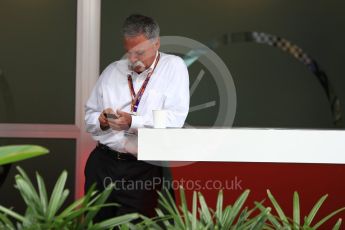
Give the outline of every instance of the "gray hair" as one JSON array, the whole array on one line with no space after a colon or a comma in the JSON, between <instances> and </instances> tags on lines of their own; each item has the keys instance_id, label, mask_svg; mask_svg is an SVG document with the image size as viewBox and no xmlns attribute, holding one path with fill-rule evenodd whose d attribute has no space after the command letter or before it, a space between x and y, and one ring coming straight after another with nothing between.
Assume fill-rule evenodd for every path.
<instances>
[{"instance_id":1,"label":"gray hair","mask_svg":"<svg viewBox=\"0 0 345 230\"><path fill-rule=\"evenodd\" d=\"M133 14L126 18L123 25L123 35L126 37L134 37L142 34L148 39L154 39L159 37L160 29L158 23L153 19L149 17L137 14Z\"/></svg>"}]
</instances>

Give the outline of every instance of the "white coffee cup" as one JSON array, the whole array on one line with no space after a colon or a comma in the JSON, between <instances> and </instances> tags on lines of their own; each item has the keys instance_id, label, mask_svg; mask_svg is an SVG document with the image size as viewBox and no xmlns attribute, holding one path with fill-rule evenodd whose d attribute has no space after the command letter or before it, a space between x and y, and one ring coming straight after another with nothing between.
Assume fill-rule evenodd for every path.
<instances>
[{"instance_id":1,"label":"white coffee cup","mask_svg":"<svg viewBox=\"0 0 345 230\"><path fill-rule=\"evenodd\" d=\"M153 127L156 128L166 128L167 118L167 111L165 110L152 110L153 114Z\"/></svg>"}]
</instances>

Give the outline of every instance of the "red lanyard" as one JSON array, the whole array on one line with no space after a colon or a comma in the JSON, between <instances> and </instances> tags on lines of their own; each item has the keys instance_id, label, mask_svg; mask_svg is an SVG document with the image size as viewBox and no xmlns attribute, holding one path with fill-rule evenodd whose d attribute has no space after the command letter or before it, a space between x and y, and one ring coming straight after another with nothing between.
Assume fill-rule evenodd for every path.
<instances>
[{"instance_id":1,"label":"red lanyard","mask_svg":"<svg viewBox=\"0 0 345 230\"><path fill-rule=\"evenodd\" d=\"M152 71L149 72L143 84L138 92L138 94L135 93L133 85L132 77L129 73L128 76L128 82L129 88L131 95L132 98L131 103L131 112L135 114L136 114L138 107L139 104L143 94L150 79L150 78L154 71L160 58L160 53L158 53L158 55Z\"/></svg>"}]
</instances>

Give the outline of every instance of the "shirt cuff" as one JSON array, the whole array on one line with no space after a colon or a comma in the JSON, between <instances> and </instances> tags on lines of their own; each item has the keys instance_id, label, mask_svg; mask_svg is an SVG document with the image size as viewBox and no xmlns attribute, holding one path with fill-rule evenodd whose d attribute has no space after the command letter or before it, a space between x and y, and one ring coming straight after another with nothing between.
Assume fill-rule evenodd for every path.
<instances>
[{"instance_id":1,"label":"shirt cuff","mask_svg":"<svg viewBox=\"0 0 345 230\"><path fill-rule=\"evenodd\" d=\"M99 120L98 119L99 115L98 114L97 119L94 120L94 128L95 128L93 132L90 133L96 136L99 136L104 135L113 131L112 130L110 127L108 129L102 130L100 124Z\"/></svg>"},{"instance_id":2,"label":"shirt cuff","mask_svg":"<svg viewBox=\"0 0 345 230\"><path fill-rule=\"evenodd\" d=\"M132 116L132 120L130 129L136 129L144 127L144 123L143 118L142 116Z\"/></svg>"}]
</instances>

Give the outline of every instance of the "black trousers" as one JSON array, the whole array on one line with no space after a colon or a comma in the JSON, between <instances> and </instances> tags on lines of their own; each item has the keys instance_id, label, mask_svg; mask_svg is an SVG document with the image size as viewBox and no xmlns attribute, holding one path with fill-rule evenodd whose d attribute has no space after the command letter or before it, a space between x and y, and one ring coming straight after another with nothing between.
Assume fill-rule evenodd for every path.
<instances>
[{"instance_id":1,"label":"black trousers","mask_svg":"<svg viewBox=\"0 0 345 230\"><path fill-rule=\"evenodd\" d=\"M93 221L96 222L129 213L137 212L146 216L151 217L155 216L155 208L157 207L158 199L158 192L161 188L162 183L162 168L143 161L131 160L120 160L116 158L114 153L105 150L97 146L90 155L87 161L85 169L85 193L95 183L97 191L103 191L107 185L114 182L115 186L106 203L118 203L120 206L103 207Z\"/></svg>"}]
</instances>

